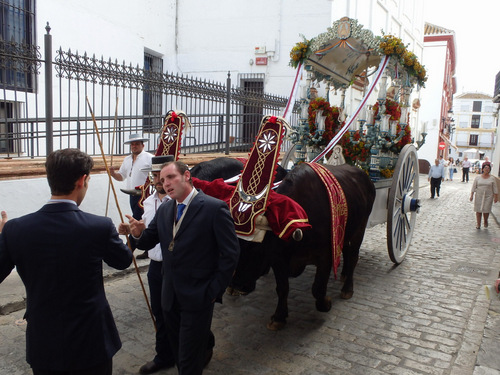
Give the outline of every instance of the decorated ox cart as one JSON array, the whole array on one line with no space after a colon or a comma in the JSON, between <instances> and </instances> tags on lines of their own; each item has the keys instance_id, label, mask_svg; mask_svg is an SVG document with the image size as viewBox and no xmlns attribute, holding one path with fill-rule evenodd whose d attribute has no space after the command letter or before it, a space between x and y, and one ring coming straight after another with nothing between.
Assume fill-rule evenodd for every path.
<instances>
[{"instance_id":1,"label":"decorated ox cart","mask_svg":"<svg viewBox=\"0 0 500 375\"><path fill-rule=\"evenodd\" d=\"M311 290L318 310L324 312L331 310L331 299L327 294L328 282L332 269L336 277L341 255L343 259L341 298L347 299L353 296L353 274L366 227L387 222L388 249L391 260L397 264L403 261L410 245L419 207L417 150L411 137L408 114L410 93L415 85L424 85L425 70L399 39L391 36L375 38L370 31L362 29L354 19L342 18L325 33L297 44L292 51L292 65L298 69L295 83L303 73L306 77L304 85L295 84L283 117L264 116L253 147L245 163L229 158L221 158L190 170L194 185L206 193L227 201L240 241L240 259L228 292L236 295L249 293L255 289L257 279L271 268L275 277L278 302L267 328L275 330L285 326L288 313L287 299L289 291L288 278L300 275L309 264L317 267ZM362 91L357 106L346 120L344 102L333 108L328 99L319 98L314 94L316 82L326 82L328 86L344 93L354 84ZM166 116L160 143L162 153L178 158L181 135L185 118L172 111ZM296 91L300 92L300 121L288 136L293 144L286 153L281 166L277 164L287 122L287 113L295 101ZM274 180L279 168L290 168L277 188ZM212 179L228 174L230 169L236 174L241 173L234 181ZM369 100L380 86L375 102L369 106Z\"/></svg>"},{"instance_id":2,"label":"decorated ox cart","mask_svg":"<svg viewBox=\"0 0 500 375\"><path fill-rule=\"evenodd\" d=\"M362 28L356 20L345 17L337 21L325 32L310 40L305 39L292 48L290 64L298 70L289 103L294 103L297 92L300 100L300 119L290 138L292 145L285 154L281 165L289 168L306 161L337 165L347 163L363 169L370 177L376 188L376 199L367 227L387 222L387 242L390 259L397 264L403 261L410 245L419 208L419 187L417 150L425 141L425 133L421 133L422 139L415 142L411 135L410 124L410 94L414 88L423 86L426 80L426 71L413 53L409 51L400 39L390 35L375 37L371 31ZM345 94L348 88L352 88L351 93L359 93L357 98L351 94L352 107L346 120ZM333 90L341 93L341 101L338 106L331 106L328 96ZM317 96L318 83L326 83L326 99ZM304 83L299 85L301 75Z\"/></svg>"}]
</instances>

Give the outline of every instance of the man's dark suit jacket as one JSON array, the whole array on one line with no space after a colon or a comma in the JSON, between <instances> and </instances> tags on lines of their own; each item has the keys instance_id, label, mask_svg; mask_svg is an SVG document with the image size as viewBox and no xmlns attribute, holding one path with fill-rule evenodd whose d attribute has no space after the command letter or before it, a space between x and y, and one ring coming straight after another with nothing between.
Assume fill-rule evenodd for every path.
<instances>
[{"instance_id":1,"label":"man's dark suit jacket","mask_svg":"<svg viewBox=\"0 0 500 375\"><path fill-rule=\"evenodd\" d=\"M122 346L105 293L103 283L102 260L115 269L126 269L132 262L132 253L120 238L111 220L83 212L73 203L51 203L42 207L39 211L7 222L0 236L0 282L4 280L15 266L26 288L27 298L26 318L27 322L27 362L35 369L55 371L85 369L109 360Z\"/></svg>"},{"instance_id":2,"label":"man's dark suit jacket","mask_svg":"<svg viewBox=\"0 0 500 375\"><path fill-rule=\"evenodd\" d=\"M158 209L155 217L141 236L137 243L137 248L149 250L159 242L162 248L163 266L162 307L168 311L171 310L175 295L182 310L197 311L207 308L214 300L221 301L222 296L231 279L239 258L239 245L234 228L234 224L226 204L222 201L209 196L200 191L191 202L174 240L174 251L168 251L172 239L173 225L176 214L176 200L170 200L162 204Z\"/></svg>"}]
</instances>

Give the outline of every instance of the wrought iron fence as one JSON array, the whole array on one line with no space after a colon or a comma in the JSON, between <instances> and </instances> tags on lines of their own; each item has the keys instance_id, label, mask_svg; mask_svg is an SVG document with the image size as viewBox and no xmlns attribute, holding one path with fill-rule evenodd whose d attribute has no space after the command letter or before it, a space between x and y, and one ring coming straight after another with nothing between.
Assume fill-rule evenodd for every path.
<instances>
[{"instance_id":1,"label":"wrought iron fence","mask_svg":"<svg viewBox=\"0 0 500 375\"><path fill-rule=\"evenodd\" d=\"M32 47L0 40L0 84L2 88L0 100L0 153L7 157L42 157L55 148L76 147L92 155L101 154L99 139L106 154L125 154L130 151L122 145L130 133L140 133L149 139L149 151L155 151L165 114L170 110L184 110L194 127L183 134L182 153L249 151L253 143L263 115L280 115L287 102L286 98L257 91L233 87L230 72L226 83L213 82L202 79L154 71L141 67L75 52L57 49L55 59L51 58L52 44L49 26L45 38L45 59L41 59L40 47ZM291 116L291 125L295 125L297 118L297 109ZM97 131L92 118L92 112L96 120Z\"/></svg>"}]
</instances>

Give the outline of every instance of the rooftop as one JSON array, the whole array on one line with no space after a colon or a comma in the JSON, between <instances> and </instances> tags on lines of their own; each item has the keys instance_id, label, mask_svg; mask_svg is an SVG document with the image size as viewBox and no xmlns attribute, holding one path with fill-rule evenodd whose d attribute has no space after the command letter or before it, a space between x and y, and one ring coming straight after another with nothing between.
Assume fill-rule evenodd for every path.
<instances>
[{"instance_id":1,"label":"rooftop","mask_svg":"<svg viewBox=\"0 0 500 375\"><path fill-rule=\"evenodd\" d=\"M424 31L424 35L428 35L447 34L452 34L456 33L453 30L447 29L443 27L431 24L426 22L425 24Z\"/></svg>"}]
</instances>

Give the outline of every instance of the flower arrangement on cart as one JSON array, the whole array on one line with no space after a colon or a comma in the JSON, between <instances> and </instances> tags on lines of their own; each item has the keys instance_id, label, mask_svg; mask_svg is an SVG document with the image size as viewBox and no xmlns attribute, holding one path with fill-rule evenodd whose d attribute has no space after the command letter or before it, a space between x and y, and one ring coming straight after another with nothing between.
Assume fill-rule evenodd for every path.
<instances>
[{"instance_id":1,"label":"flower arrangement on cart","mask_svg":"<svg viewBox=\"0 0 500 375\"><path fill-rule=\"evenodd\" d=\"M350 126L348 131L344 131L343 109L336 106L332 106L327 99L319 97L308 100L307 117L308 133L301 138L307 140L308 149L320 150L329 144L339 131L345 132L337 142L342 148L342 153L346 163L357 166L368 172L373 179L388 178L392 177L398 156L404 146L414 142L409 122L409 96L414 85L424 87L427 77L427 72L414 53L408 50L400 38L390 35L372 38L366 37L366 30L359 34L367 40L367 51L382 56L390 56L390 62L381 80L379 94L375 103L368 104L358 113L357 120ZM297 68L312 61L308 58L315 53L318 59L331 52L330 49L339 47L342 41L333 46L329 45L324 41L332 38L332 31L340 25L334 24L327 36L319 35L325 40L305 39L295 45L290 52L290 65ZM393 86L398 83L398 90L392 98L386 95L387 78L391 80ZM349 20L354 31L358 26L355 20ZM315 78L319 81L326 78L315 72ZM425 142L425 132L422 140L416 142L419 147ZM354 83L353 80L343 86L344 89ZM334 33L334 37L341 39L343 38Z\"/></svg>"}]
</instances>

